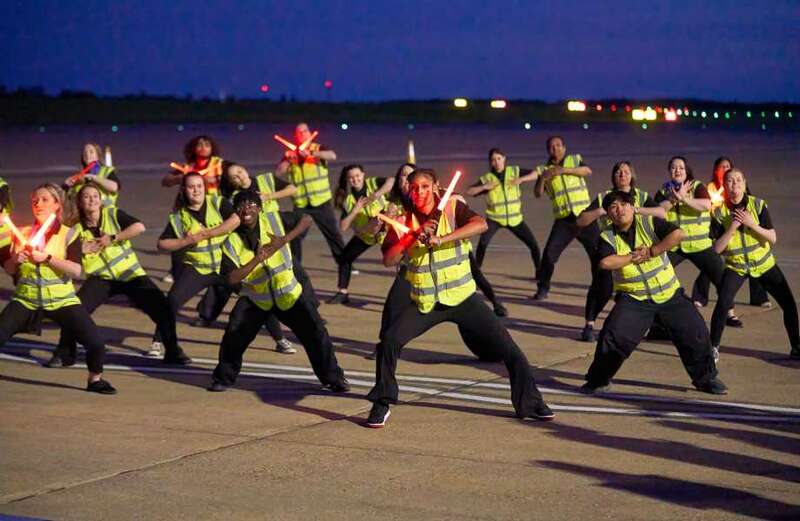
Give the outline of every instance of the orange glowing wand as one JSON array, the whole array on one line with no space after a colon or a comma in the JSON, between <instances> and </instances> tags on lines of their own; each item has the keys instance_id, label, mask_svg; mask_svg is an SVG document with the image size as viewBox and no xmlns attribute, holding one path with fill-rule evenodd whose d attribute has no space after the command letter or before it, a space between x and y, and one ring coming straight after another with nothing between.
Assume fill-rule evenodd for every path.
<instances>
[{"instance_id":1,"label":"orange glowing wand","mask_svg":"<svg viewBox=\"0 0 800 521\"><path fill-rule=\"evenodd\" d=\"M284 145L288 149L292 151L296 151L297 150L297 146L284 138L278 134L274 134L273 138L280 143Z\"/></svg>"},{"instance_id":2,"label":"orange glowing wand","mask_svg":"<svg viewBox=\"0 0 800 521\"><path fill-rule=\"evenodd\" d=\"M67 183L75 184L87 174L94 166L98 164L98 161L93 161L76 174L67 179Z\"/></svg>"},{"instance_id":3,"label":"orange glowing wand","mask_svg":"<svg viewBox=\"0 0 800 521\"><path fill-rule=\"evenodd\" d=\"M383 214L379 213L376 216L378 219L388 224L394 228L398 235L402 235L410 232L410 228L404 224L401 223Z\"/></svg>"},{"instance_id":4,"label":"orange glowing wand","mask_svg":"<svg viewBox=\"0 0 800 521\"><path fill-rule=\"evenodd\" d=\"M44 236L45 234L56 218L56 214L50 214L43 224L39 228L30 241L31 247L38 249L41 251L43 250L45 245L44 240Z\"/></svg>"},{"instance_id":5,"label":"orange glowing wand","mask_svg":"<svg viewBox=\"0 0 800 521\"><path fill-rule=\"evenodd\" d=\"M310 137L300 144L298 148L300 150L306 150L311 144L317 136L319 132L315 130L315 131L311 133Z\"/></svg>"},{"instance_id":6,"label":"orange glowing wand","mask_svg":"<svg viewBox=\"0 0 800 521\"><path fill-rule=\"evenodd\" d=\"M707 187L710 197L712 208L716 208L722 205L724 201L724 191L723 187L720 187L716 190L712 188L710 184Z\"/></svg>"},{"instance_id":7,"label":"orange glowing wand","mask_svg":"<svg viewBox=\"0 0 800 521\"><path fill-rule=\"evenodd\" d=\"M16 226L8 215L3 216L3 220L5 224L16 238L22 248L26 247L28 245L28 241L22 233Z\"/></svg>"}]
</instances>

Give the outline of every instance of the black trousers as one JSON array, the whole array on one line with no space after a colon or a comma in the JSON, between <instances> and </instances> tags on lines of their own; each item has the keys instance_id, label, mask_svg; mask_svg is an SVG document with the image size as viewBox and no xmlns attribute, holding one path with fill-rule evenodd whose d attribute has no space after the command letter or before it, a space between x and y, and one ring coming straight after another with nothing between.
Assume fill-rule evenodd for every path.
<instances>
[{"instance_id":1,"label":"black trousers","mask_svg":"<svg viewBox=\"0 0 800 521\"><path fill-rule=\"evenodd\" d=\"M592 282L586 299L585 308L585 317L586 321L594 321L611 298L613 294L613 282L612 271L599 268L599 259L595 258L592 263Z\"/></svg>"},{"instance_id":2,"label":"black trousers","mask_svg":"<svg viewBox=\"0 0 800 521\"><path fill-rule=\"evenodd\" d=\"M371 247L357 236L353 236L345 246L341 256L338 269L338 288L345 289L349 287L352 270L352 264L356 259Z\"/></svg>"},{"instance_id":3,"label":"black trousers","mask_svg":"<svg viewBox=\"0 0 800 521\"><path fill-rule=\"evenodd\" d=\"M541 266L538 272L538 289L549 290L552 276L557 262L563 252L575 238L582 244L591 262L595 264L595 252L599 237L599 227L595 224L582 228L577 227L575 216L571 215L554 221L542 258Z\"/></svg>"},{"instance_id":4,"label":"black trousers","mask_svg":"<svg viewBox=\"0 0 800 521\"><path fill-rule=\"evenodd\" d=\"M750 297L749 304L755 306L759 306L770 300L766 290L760 282L758 278L749 277L749 291ZM699 302L704 305L708 305L708 299L710 280L705 274L701 272L696 279L693 286L692 295L698 297L692 300Z\"/></svg>"},{"instance_id":5,"label":"black trousers","mask_svg":"<svg viewBox=\"0 0 800 521\"><path fill-rule=\"evenodd\" d=\"M170 314L175 322L179 309L190 299L205 288L209 288L215 296L209 300L212 304L203 308L200 317L210 321L221 313L221 308L217 309L222 300L222 308L234 289L225 284L224 277L217 273L201 274L192 266L184 264L180 270L180 274L171 287L167 295L167 300ZM153 341L164 341L157 327Z\"/></svg>"},{"instance_id":6,"label":"black trousers","mask_svg":"<svg viewBox=\"0 0 800 521\"><path fill-rule=\"evenodd\" d=\"M586 376L587 382L594 387L608 385L623 363L637 347L655 320L659 320L669 332L683 364L693 383L701 385L714 378L717 373L711 352L709 333L703 318L689 299L679 290L671 299L659 305L651 301L639 301L625 294L617 294L616 304L605 321L599 336L593 361Z\"/></svg>"},{"instance_id":7,"label":"black trousers","mask_svg":"<svg viewBox=\"0 0 800 521\"><path fill-rule=\"evenodd\" d=\"M298 219L304 214L311 216L327 242L334 259L338 265L344 248L344 243L339 228L339 223L335 215L332 203L329 201L317 207L307 206L304 208L296 208L295 213L299 214ZM302 242L307 234L307 231L294 239L292 246L292 252L298 264L302 263Z\"/></svg>"},{"instance_id":8,"label":"black trousers","mask_svg":"<svg viewBox=\"0 0 800 521\"><path fill-rule=\"evenodd\" d=\"M270 315L274 316L290 328L303 345L315 374L322 384L333 384L344 380L344 374L336 358L330 337L313 303L302 295L293 306L284 312L275 306L269 311L265 311L257 306L247 297L240 297L232 311L219 349L219 361L213 373L214 380L228 386L234 384L241 369L244 354Z\"/></svg>"},{"instance_id":9,"label":"black trousers","mask_svg":"<svg viewBox=\"0 0 800 521\"><path fill-rule=\"evenodd\" d=\"M102 373L105 354L105 346L96 325L90 315L82 305L76 305L66 306L53 311L41 310L31 311L18 302L11 300L0 314L0 348L18 332L25 330L37 313L42 313L44 317L48 318L67 331L86 348L86 363L89 371L93 373Z\"/></svg>"},{"instance_id":10,"label":"black trousers","mask_svg":"<svg viewBox=\"0 0 800 521\"><path fill-rule=\"evenodd\" d=\"M421 313L416 306L407 308L402 313L394 322L389 325L377 350L376 384L367 396L370 401L388 404L397 402L399 389L395 376L398 358L403 347L412 340L441 322L452 322L458 324L470 333L473 338L480 340L482 349L494 355L505 363L510 376L512 400L517 416L521 418L532 415L535 407L542 401L542 397L535 383L532 370L526 357L513 340L501 321L483 304L477 295L473 294L458 306L451 307L438 305L430 312L426 314Z\"/></svg>"},{"instance_id":11,"label":"black trousers","mask_svg":"<svg viewBox=\"0 0 800 521\"><path fill-rule=\"evenodd\" d=\"M540 266L540 250L537 242L532 232L524 220L516 226L506 226L502 225L497 222L487 218L486 220L488 227L487 231L480 236L476 254L477 266L482 267L485 254L491 240L497 231L501 229L507 229L526 245L530 252L531 257L536 273L538 273Z\"/></svg>"},{"instance_id":12,"label":"black trousers","mask_svg":"<svg viewBox=\"0 0 800 521\"><path fill-rule=\"evenodd\" d=\"M784 324L791 346L800 346L800 327L798 323L798 309L792 291L779 267L776 265L757 278L769 294L773 296L783 311ZM717 303L714 309L711 322L711 343L719 347L725 326L727 311L733 305L735 296L747 277L741 275L730 269L725 268Z\"/></svg>"},{"instance_id":13,"label":"black trousers","mask_svg":"<svg viewBox=\"0 0 800 521\"><path fill-rule=\"evenodd\" d=\"M706 275L711 283L714 285L718 292L724 270L724 262L719 254L711 247L698 252L688 253L679 250L667 252L669 259L673 266L676 267L685 260L689 260L699 269L701 273ZM706 290L704 296L702 288L695 284L693 288L692 301L708 302L708 291Z\"/></svg>"},{"instance_id":14,"label":"black trousers","mask_svg":"<svg viewBox=\"0 0 800 521\"><path fill-rule=\"evenodd\" d=\"M176 332L175 315L171 313L167 298L148 276L141 276L128 281L111 281L95 277L89 277L83 284L77 294L81 301L85 310L91 314L101 305L116 295L125 295L136 308L144 312L155 323L168 355L178 351L178 344ZM76 338L72 329L62 328L57 351L63 357L74 359L76 355Z\"/></svg>"}]
</instances>

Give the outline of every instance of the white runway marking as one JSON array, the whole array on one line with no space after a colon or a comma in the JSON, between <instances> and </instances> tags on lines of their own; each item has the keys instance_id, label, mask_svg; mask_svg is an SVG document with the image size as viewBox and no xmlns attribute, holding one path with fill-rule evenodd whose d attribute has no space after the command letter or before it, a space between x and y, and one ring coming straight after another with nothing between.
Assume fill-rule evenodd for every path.
<instances>
[{"instance_id":1,"label":"white runway marking","mask_svg":"<svg viewBox=\"0 0 800 521\"><path fill-rule=\"evenodd\" d=\"M785 407L714 400L699 400L616 393L609 393L596 397L586 397L577 392L541 387L543 394L567 395L592 399L612 399L698 407L744 409L754 412L749 414L742 411L730 412L707 412L597 406L550 404L552 410L564 412L623 415L662 418L679 418L761 422L800 423L800 408ZM243 363L244 369L261 369L261 371L246 370L239 373L243 377L303 382L317 382L317 378L309 368L259 363ZM457 400L511 406L510 400L493 396L485 396L464 392L451 391L415 385L400 385L400 391L408 393L414 393ZM148 366L105 364L104 368L108 371L160 374L173 374L210 376L210 370L190 367ZM467 387L471 390L486 389L509 391L509 385L458 379L405 376L398 376L398 380L421 384L440 384ZM349 381L353 387L372 388L374 381L369 373L348 371ZM52 346L46 344L9 342L6 346L14 348L52 350ZM23 356L18 356L2 353L0 358L20 363L39 364L36 360ZM195 359L195 363L216 364L216 359ZM75 364L74 368L85 369L86 364Z\"/></svg>"}]
</instances>

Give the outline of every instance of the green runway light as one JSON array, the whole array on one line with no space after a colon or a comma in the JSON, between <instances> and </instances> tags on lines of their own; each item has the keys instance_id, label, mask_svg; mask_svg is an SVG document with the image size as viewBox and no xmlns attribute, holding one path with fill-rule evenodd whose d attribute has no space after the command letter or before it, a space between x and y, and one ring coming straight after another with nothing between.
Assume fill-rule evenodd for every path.
<instances>
[{"instance_id":1,"label":"green runway light","mask_svg":"<svg viewBox=\"0 0 800 521\"><path fill-rule=\"evenodd\" d=\"M788 114L787 114L789 118L793 118L793 114L792 112L788 112Z\"/></svg>"},{"instance_id":2,"label":"green runway light","mask_svg":"<svg viewBox=\"0 0 800 521\"><path fill-rule=\"evenodd\" d=\"M117 125L113 125L111 128L111 131L115 133L118 132L119 129Z\"/></svg>"},{"instance_id":3,"label":"green runway light","mask_svg":"<svg viewBox=\"0 0 800 521\"><path fill-rule=\"evenodd\" d=\"M719 118L719 114L718 112L714 112L713 115L714 118L717 119Z\"/></svg>"},{"instance_id":4,"label":"green runway light","mask_svg":"<svg viewBox=\"0 0 800 521\"><path fill-rule=\"evenodd\" d=\"M762 123L761 125L761 129L764 130L766 130L766 124Z\"/></svg>"},{"instance_id":5,"label":"green runway light","mask_svg":"<svg viewBox=\"0 0 800 521\"><path fill-rule=\"evenodd\" d=\"M764 118L766 117L766 114L763 110L761 113L761 117Z\"/></svg>"},{"instance_id":6,"label":"green runway light","mask_svg":"<svg viewBox=\"0 0 800 521\"><path fill-rule=\"evenodd\" d=\"M647 130L648 128L648 127L647 123L643 123L642 122L641 127L643 130Z\"/></svg>"},{"instance_id":7,"label":"green runway light","mask_svg":"<svg viewBox=\"0 0 800 521\"><path fill-rule=\"evenodd\" d=\"M588 123L584 123L582 126L582 127L584 130L588 130L589 129L589 125Z\"/></svg>"},{"instance_id":8,"label":"green runway light","mask_svg":"<svg viewBox=\"0 0 800 521\"><path fill-rule=\"evenodd\" d=\"M695 117L697 117L698 113L697 115L697 111L693 110L692 112L692 116Z\"/></svg>"},{"instance_id":9,"label":"green runway light","mask_svg":"<svg viewBox=\"0 0 800 521\"><path fill-rule=\"evenodd\" d=\"M707 113L704 111L701 112L701 117L704 118L708 117L707 116Z\"/></svg>"},{"instance_id":10,"label":"green runway light","mask_svg":"<svg viewBox=\"0 0 800 521\"><path fill-rule=\"evenodd\" d=\"M727 112L723 115L725 115L725 119L730 119L731 117L729 112Z\"/></svg>"},{"instance_id":11,"label":"green runway light","mask_svg":"<svg viewBox=\"0 0 800 521\"><path fill-rule=\"evenodd\" d=\"M780 112L779 111L775 111L774 115L777 120L780 116Z\"/></svg>"},{"instance_id":12,"label":"green runway light","mask_svg":"<svg viewBox=\"0 0 800 521\"><path fill-rule=\"evenodd\" d=\"M749 118L753 117L752 116L752 113L749 111L746 112L746 117Z\"/></svg>"}]
</instances>

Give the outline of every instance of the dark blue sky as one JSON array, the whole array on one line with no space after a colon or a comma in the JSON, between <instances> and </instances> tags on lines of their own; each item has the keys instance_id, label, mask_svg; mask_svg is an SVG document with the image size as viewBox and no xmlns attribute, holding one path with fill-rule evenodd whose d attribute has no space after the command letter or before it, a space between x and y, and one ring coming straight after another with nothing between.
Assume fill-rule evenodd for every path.
<instances>
[{"instance_id":1,"label":"dark blue sky","mask_svg":"<svg viewBox=\"0 0 800 521\"><path fill-rule=\"evenodd\" d=\"M260 97L259 84L270 84L269 97L294 96L300 99L325 99L323 80L332 79L334 100L366 100L467 97L496 97L542 99L626 97L682 97L750 101L800 101L800 1L573 1L516 2L442 1L234 1L7 1L0 6L0 83L7 87L42 86L51 93L69 89L116 95L142 92L173 95Z\"/></svg>"}]
</instances>

